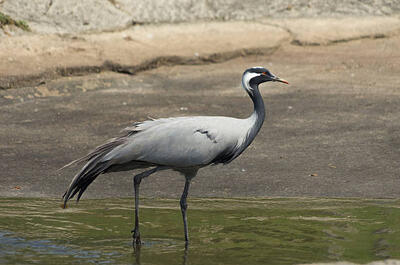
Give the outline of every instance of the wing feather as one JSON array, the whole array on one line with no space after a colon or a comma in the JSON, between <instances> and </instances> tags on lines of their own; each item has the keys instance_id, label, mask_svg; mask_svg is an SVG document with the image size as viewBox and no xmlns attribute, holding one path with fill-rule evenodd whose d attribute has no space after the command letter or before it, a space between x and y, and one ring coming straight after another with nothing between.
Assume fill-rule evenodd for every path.
<instances>
[{"instance_id":1,"label":"wing feather","mask_svg":"<svg viewBox=\"0 0 400 265\"><path fill-rule=\"evenodd\" d=\"M81 162L87 162L73 180L64 195L64 205L77 194L78 201L89 185L102 173L159 165L174 168L199 167L210 164L229 163L243 151L239 148L244 140L242 135L247 135L247 126L238 119L223 117L178 117L152 120L136 123L124 129L121 136L114 138L99 146L83 157L73 161L64 167Z\"/></svg>"}]
</instances>

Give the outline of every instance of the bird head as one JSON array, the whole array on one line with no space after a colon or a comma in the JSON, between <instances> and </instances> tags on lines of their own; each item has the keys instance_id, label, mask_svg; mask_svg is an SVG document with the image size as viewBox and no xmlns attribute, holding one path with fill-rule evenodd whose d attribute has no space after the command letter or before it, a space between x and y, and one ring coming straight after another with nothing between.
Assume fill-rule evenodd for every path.
<instances>
[{"instance_id":1,"label":"bird head","mask_svg":"<svg viewBox=\"0 0 400 265\"><path fill-rule=\"evenodd\" d=\"M277 82L281 82L286 84L290 84L285 80L278 77L273 74L267 69L263 67L253 67L248 69L244 72L244 73L242 77L242 82L243 86L246 90L250 92L256 87L260 84L266 82L270 81Z\"/></svg>"}]
</instances>

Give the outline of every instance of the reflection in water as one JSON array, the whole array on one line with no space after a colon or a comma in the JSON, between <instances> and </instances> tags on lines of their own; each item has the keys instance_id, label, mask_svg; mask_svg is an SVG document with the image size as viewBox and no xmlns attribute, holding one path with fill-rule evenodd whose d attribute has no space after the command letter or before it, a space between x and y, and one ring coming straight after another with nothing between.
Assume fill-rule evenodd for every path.
<instances>
[{"instance_id":1,"label":"reflection in water","mask_svg":"<svg viewBox=\"0 0 400 265\"><path fill-rule=\"evenodd\" d=\"M183 265L187 265L188 263L188 259L189 247L187 243L186 242L183 256Z\"/></svg>"},{"instance_id":2,"label":"reflection in water","mask_svg":"<svg viewBox=\"0 0 400 265\"><path fill-rule=\"evenodd\" d=\"M131 199L86 200L65 210L59 208L59 201L48 199L22 199L0 198L0 264L122 264L170 265L181 264L201 265L238 264L294 264L317 263L333 261L346 261L363 264L385 258L400 259L400 213L399 200L382 199L378 200L301 198L291 199L243 198L239 199L191 199L192 210L190 216L191 230L190 261L189 263L189 248L183 249L180 226L181 214L175 200L143 199L143 233L147 241L132 250L131 226L133 222L132 215Z\"/></svg>"},{"instance_id":3,"label":"reflection in water","mask_svg":"<svg viewBox=\"0 0 400 265\"><path fill-rule=\"evenodd\" d=\"M140 259L141 255L141 245L139 244L135 244L133 241L133 247L135 259L135 263L133 264L137 265L141 265Z\"/></svg>"},{"instance_id":4,"label":"reflection in water","mask_svg":"<svg viewBox=\"0 0 400 265\"><path fill-rule=\"evenodd\" d=\"M56 244L53 240L32 240L21 237L11 232L0 230L0 264L20 264L25 259L20 259L21 254L29 256L34 255L36 258L41 256L56 257L72 257L85 260L97 260L101 255L101 251L80 249L64 245ZM109 253L109 255L113 255L117 253ZM32 257L28 260L32 261ZM57 261L56 264L60 264Z\"/></svg>"},{"instance_id":5,"label":"reflection in water","mask_svg":"<svg viewBox=\"0 0 400 265\"><path fill-rule=\"evenodd\" d=\"M90 251L76 249L66 246L56 244L49 240L29 240L22 237L17 236L13 233L8 232L4 231L0 231L0 259L4 257L1 256L8 254L9 255L16 255L21 252L28 250L34 252L38 254L55 255L66 255L77 256L88 259L93 259L99 257L100 252L92 250Z\"/></svg>"},{"instance_id":6,"label":"reflection in water","mask_svg":"<svg viewBox=\"0 0 400 265\"><path fill-rule=\"evenodd\" d=\"M133 242L133 254L135 258L133 264L136 265L141 265L141 257L142 245L140 244L134 244ZM185 247L183 251L183 260L182 258L183 265L187 265L188 263L188 262L189 245L186 243L185 243Z\"/></svg>"}]
</instances>

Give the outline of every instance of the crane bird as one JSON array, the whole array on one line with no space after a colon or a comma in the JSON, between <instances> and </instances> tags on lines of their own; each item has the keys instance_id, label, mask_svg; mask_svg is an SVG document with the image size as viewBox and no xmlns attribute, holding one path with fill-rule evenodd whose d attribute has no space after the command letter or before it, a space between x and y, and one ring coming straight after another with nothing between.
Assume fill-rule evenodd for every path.
<instances>
[{"instance_id":1,"label":"crane bird","mask_svg":"<svg viewBox=\"0 0 400 265\"><path fill-rule=\"evenodd\" d=\"M86 162L82 169L75 175L64 195L64 208L67 202L77 194L77 202L89 185L95 180L97 176L104 173L140 169L147 169L134 177L135 215L135 225L133 231L133 244L141 245L139 226L139 187L142 179L158 171L170 169L179 172L185 176L185 186L180 200L180 204L183 220L186 246L189 241L186 210L188 205L186 201L191 181L196 175L199 169L211 164L229 163L241 154L251 143L259 131L265 119L265 109L263 100L258 87L262 82L275 81L289 84L284 80L279 78L263 67L251 67L244 72L242 78L242 86L254 103L254 111L247 119L217 116L196 116L154 119L135 123L130 127L125 128L122 135L112 139L97 148L85 156L72 162L66 166L80 162Z\"/></svg>"}]
</instances>

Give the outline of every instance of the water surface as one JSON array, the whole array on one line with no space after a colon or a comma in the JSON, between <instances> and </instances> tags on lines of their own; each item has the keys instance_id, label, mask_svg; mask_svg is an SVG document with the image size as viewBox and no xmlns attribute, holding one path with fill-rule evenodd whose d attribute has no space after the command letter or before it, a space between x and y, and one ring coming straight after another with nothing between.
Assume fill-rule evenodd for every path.
<instances>
[{"instance_id":1,"label":"water surface","mask_svg":"<svg viewBox=\"0 0 400 265\"><path fill-rule=\"evenodd\" d=\"M191 242L189 249L185 251L183 236L183 228L178 200L160 199L141 199L141 235L144 243L140 250L132 248L131 230L133 226L133 199L124 199L82 200L79 204L71 203L67 209L61 209L61 201L52 199L29 199L1 198L0 203L0 263L7 264L180 264L288 264L320 262L345 261L363 263L391 258L400 260L400 215L399 200L321 199L298 198L294 199L273 198L255 199L189 199L188 219Z\"/></svg>"}]
</instances>

